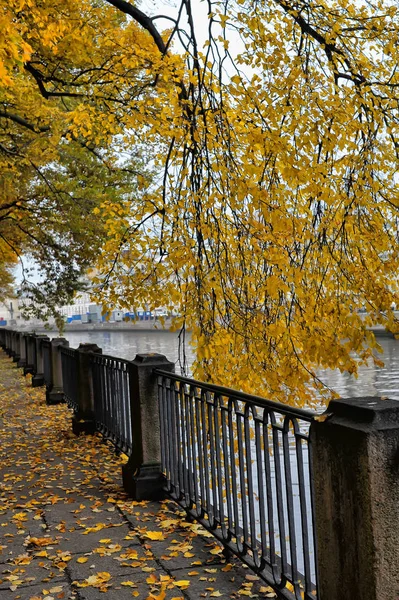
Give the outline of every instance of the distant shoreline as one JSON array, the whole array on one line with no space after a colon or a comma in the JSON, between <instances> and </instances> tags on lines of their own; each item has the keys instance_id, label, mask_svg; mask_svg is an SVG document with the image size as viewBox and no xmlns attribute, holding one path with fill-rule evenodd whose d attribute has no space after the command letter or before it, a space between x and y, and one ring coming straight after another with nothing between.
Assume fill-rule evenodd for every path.
<instances>
[{"instance_id":1,"label":"distant shoreline","mask_svg":"<svg viewBox=\"0 0 399 600\"><path fill-rule=\"evenodd\" d=\"M65 324L63 333L83 332L111 332L120 331L124 332L129 331L172 333L170 329L172 322L170 318L165 318L163 326L160 320L146 320L134 322L116 322L86 323L77 322ZM24 326L15 325L11 326L8 325L4 328L14 329L22 332L53 333L58 333L57 329L54 325L47 328L43 325L28 324ZM395 335L387 330L381 325L377 325L369 329L378 337L389 337L395 339Z\"/></svg>"},{"instance_id":2,"label":"distant shoreline","mask_svg":"<svg viewBox=\"0 0 399 600\"><path fill-rule=\"evenodd\" d=\"M139 321L134 323L130 322L115 322L111 323L107 322L97 323L75 323L65 324L63 331L64 333L81 332L89 332L93 331L98 332L129 331L152 332L170 333L171 319L164 320L164 325L158 320ZM21 332L30 332L51 333L58 332L57 328L53 326L47 328L43 325L38 325L28 324L24 327L18 326L11 326Z\"/></svg>"}]
</instances>

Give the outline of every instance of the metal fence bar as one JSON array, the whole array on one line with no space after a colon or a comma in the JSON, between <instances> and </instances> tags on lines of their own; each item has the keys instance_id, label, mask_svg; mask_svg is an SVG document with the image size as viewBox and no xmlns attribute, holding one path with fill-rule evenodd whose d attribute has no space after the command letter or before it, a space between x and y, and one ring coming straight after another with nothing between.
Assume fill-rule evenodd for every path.
<instances>
[{"instance_id":1,"label":"metal fence bar","mask_svg":"<svg viewBox=\"0 0 399 600\"><path fill-rule=\"evenodd\" d=\"M314 600L316 596L316 575L312 512L311 470L308 432L314 413L221 387L203 383L160 370L155 370L158 380L161 427L161 461L166 480L165 488L170 495L214 534L216 538L243 560L284 598L291 600Z\"/></svg>"}]
</instances>

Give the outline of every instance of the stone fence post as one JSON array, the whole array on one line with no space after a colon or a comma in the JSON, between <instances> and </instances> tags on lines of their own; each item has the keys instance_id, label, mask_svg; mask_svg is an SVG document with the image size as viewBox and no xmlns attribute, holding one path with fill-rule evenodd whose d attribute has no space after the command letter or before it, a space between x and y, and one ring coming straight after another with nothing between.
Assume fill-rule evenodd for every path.
<instances>
[{"instance_id":1,"label":"stone fence post","mask_svg":"<svg viewBox=\"0 0 399 600\"><path fill-rule=\"evenodd\" d=\"M94 395L90 357L92 353L102 354L102 349L95 344L87 343L83 344L81 343L77 350L77 369L77 399L78 409L74 414L72 421L72 429L75 434L85 433L92 434L95 430L94 407Z\"/></svg>"},{"instance_id":2,"label":"stone fence post","mask_svg":"<svg viewBox=\"0 0 399 600\"><path fill-rule=\"evenodd\" d=\"M26 360L23 371L24 375L30 374L34 374L35 356L35 348L34 346L35 342L34 338L34 334L29 333L24 336L26 347Z\"/></svg>"},{"instance_id":3,"label":"stone fence post","mask_svg":"<svg viewBox=\"0 0 399 600\"><path fill-rule=\"evenodd\" d=\"M57 338L53 338L50 343L50 358L51 384L46 389L46 403L50 405L60 403L64 401L63 381L62 374L62 365L60 348L63 346L69 347L69 342L64 338L61 337Z\"/></svg>"},{"instance_id":4,"label":"stone fence post","mask_svg":"<svg viewBox=\"0 0 399 600\"><path fill-rule=\"evenodd\" d=\"M160 426L158 392L158 378L154 373L154 369L160 369L174 372L174 364L167 360L165 356L158 354L138 354L129 365L129 380L132 438L132 452L127 464L123 466L122 471L123 484L125 491L131 495L135 500L158 499L163 496L163 489L164 479L161 468Z\"/></svg>"},{"instance_id":5,"label":"stone fence post","mask_svg":"<svg viewBox=\"0 0 399 600\"><path fill-rule=\"evenodd\" d=\"M20 339L22 335L19 331L15 331L14 334L15 338L14 343L13 362L17 362L18 363L20 359Z\"/></svg>"},{"instance_id":6,"label":"stone fence post","mask_svg":"<svg viewBox=\"0 0 399 600\"><path fill-rule=\"evenodd\" d=\"M7 333L7 345L6 350L9 357L12 357L12 351L13 339L13 335L14 331L12 330L8 330Z\"/></svg>"},{"instance_id":7,"label":"stone fence post","mask_svg":"<svg viewBox=\"0 0 399 600\"><path fill-rule=\"evenodd\" d=\"M26 364L26 348L25 335L22 331L20 334L20 347L19 354L20 358L16 366L20 368L25 366Z\"/></svg>"},{"instance_id":8,"label":"stone fence post","mask_svg":"<svg viewBox=\"0 0 399 600\"><path fill-rule=\"evenodd\" d=\"M49 341L50 339L47 335L43 334L35 335L33 339L34 347L34 367L32 381L32 387L38 387L44 385L44 367L43 354L42 341L45 340Z\"/></svg>"},{"instance_id":9,"label":"stone fence post","mask_svg":"<svg viewBox=\"0 0 399 600\"><path fill-rule=\"evenodd\" d=\"M12 357L13 361L13 362L17 362L19 359L19 332L18 332L14 330L11 333L11 348L10 357Z\"/></svg>"},{"instance_id":10,"label":"stone fence post","mask_svg":"<svg viewBox=\"0 0 399 600\"><path fill-rule=\"evenodd\" d=\"M332 400L322 419L316 420L311 425L310 438L313 463L316 536L318 552L318 600L398 600L399 596L399 401L374 397Z\"/></svg>"}]
</instances>

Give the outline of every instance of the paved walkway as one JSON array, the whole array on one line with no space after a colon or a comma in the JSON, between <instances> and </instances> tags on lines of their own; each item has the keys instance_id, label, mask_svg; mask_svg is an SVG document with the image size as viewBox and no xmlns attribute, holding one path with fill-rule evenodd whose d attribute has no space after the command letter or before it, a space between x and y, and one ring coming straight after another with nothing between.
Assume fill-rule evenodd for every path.
<instances>
[{"instance_id":1,"label":"paved walkway","mask_svg":"<svg viewBox=\"0 0 399 600\"><path fill-rule=\"evenodd\" d=\"M213 538L198 525L185 521L184 514L173 502L133 502L125 495L121 486L121 461L99 435L75 437L71 431L71 415L66 405L50 406L45 405L43 388L31 388L29 375L26 379L12 361L0 349L0 600L69 600L122 600L136 598L146 600L194 599L219 597L226 598L275 598L272 590L257 580L250 570L234 561L226 562Z\"/></svg>"}]
</instances>

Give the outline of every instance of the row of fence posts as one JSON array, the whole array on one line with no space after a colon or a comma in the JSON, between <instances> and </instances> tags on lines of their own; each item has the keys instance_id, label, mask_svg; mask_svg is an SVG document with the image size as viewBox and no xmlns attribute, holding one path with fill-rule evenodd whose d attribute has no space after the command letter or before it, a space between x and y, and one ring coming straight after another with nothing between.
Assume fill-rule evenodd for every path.
<instances>
[{"instance_id":1,"label":"row of fence posts","mask_svg":"<svg viewBox=\"0 0 399 600\"><path fill-rule=\"evenodd\" d=\"M45 334L28 333L5 329L0 331L0 344L23 371L24 375L32 374L32 387L46 386L46 404L51 405L65 402L65 390L74 381L76 396L73 406L72 429L77 436L81 433L92 434L96 431L94 390L91 361L92 354L102 354L102 349L95 344L85 343L80 345L76 351L75 374L67 373L68 381L64 381L66 375L63 371L62 349L69 348L69 343L63 336L51 339ZM129 361L129 391L132 446L128 462L122 469L123 487L136 500L158 499L164 496L163 486L164 482L161 470L160 426L159 419L157 378L153 374L154 367L174 372L174 364L167 360L165 356L155 353L137 355L134 361Z\"/></svg>"},{"instance_id":2,"label":"row of fence posts","mask_svg":"<svg viewBox=\"0 0 399 600\"><path fill-rule=\"evenodd\" d=\"M333 400L324 414L312 421L309 441L312 455L318 580L317 599L322 600L399 600L399 402L381 396ZM130 407L132 434L132 447L128 463L124 466L122 476L125 490L137 500L158 498L163 495L163 478L161 461L158 383L154 368L173 371L175 366L160 354L142 354L129 362L130 376ZM68 340L60 337L50 340L48 336L0 329L0 345L26 374L32 374L32 386L46 385L46 403L53 404L65 401L61 353L61 349L69 346ZM71 425L75 434L95 432L93 384L89 356L103 352L94 344L79 344L77 364L77 401Z\"/></svg>"}]
</instances>

